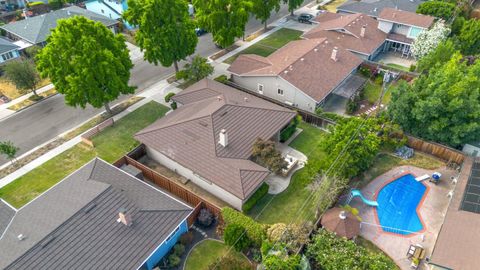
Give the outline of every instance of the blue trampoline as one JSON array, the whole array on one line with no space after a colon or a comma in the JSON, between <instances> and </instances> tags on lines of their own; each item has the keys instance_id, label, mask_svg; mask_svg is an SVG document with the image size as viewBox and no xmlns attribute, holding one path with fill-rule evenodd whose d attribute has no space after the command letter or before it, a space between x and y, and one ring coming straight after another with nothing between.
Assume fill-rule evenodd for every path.
<instances>
[{"instance_id":1,"label":"blue trampoline","mask_svg":"<svg viewBox=\"0 0 480 270\"><path fill-rule=\"evenodd\" d=\"M399 178L384 186L379 192L377 198L378 205L376 210L377 210L378 219L383 231L395 233L403 235L407 235L412 233L421 231L423 229L423 225L416 211L418 205L421 201L426 191L426 186L420 182L416 181L414 175L408 174Z\"/></svg>"}]
</instances>

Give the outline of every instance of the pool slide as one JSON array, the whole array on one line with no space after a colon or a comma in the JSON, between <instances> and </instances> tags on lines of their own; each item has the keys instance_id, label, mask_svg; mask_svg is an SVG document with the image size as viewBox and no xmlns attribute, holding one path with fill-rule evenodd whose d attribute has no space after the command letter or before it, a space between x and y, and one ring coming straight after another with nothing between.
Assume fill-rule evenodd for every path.
<instances>
[{"instance_id":1,"label":"pool slide","mask_svg":"<svg viewBox=\"0 0 480 270\"><path fill-rule=\"evenodd\" d=\"M363 196L360 190L354 189L352 191L351 189L351 194L350 199L353 199L355 197L360 197L365 204L369 206L376 207L378 206L378 202L370 200L369 200Z\"/></svg>"}]
</instances>

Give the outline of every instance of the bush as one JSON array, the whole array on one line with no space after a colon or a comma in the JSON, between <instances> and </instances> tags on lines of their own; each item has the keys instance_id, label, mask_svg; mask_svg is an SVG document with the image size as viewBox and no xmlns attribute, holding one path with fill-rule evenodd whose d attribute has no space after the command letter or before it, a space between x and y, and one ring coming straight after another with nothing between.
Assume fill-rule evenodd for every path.
<instances>
[{"instance_id":1,"label":"bush","mask_svg":"<svg viewBox=\"0 0 480 270\"><path fill-rule=\"evenodd\" d=\"M452 16L456 6L454 3L452 3L441 1L428 1L420 4L417 8L416 12L421 14L428 15L441 18L447 20Z\"/></svg>"},{"instance_id":2,"label":"bush","mask_svg":"<svg viewBox=\"0 0 480 270\"><path fill-rule=\"evenodd\" d=\"M383 75L380 75L380 74L376 76L374 82L374 83L378 85L382 85L383 83Z\"/></svg>"},{"instance_id":3,"label":"bush","mask_svg":"<svg viewBox=\"0 0 480 270\"><path fill-rule=\"evenodd\" d=\"M228 81L228 77L225 75L221 75L213 79L216 81L222 83L226 83Z\"/></svg>"},{"instance_id":4,"label":"bush","mask_svg":"<svg viewBox=\"0 0 480 270\"><path fill-rule=\"evenodd\" d=\"M268 192L269 187L268 184L264 183L263 183L251 197L244 203L242 207L242 211L245 213L249 211L252 207L256 205L257 202L265 196Z\"/></svg>"},{"instance_id":5,"label":"bush","mask_svg":"<svg viewBox=\"0 0 480 270\"><path fill-rule=\"evenodd\" d=\"M174 254L172 254L168 256L168 266L171 268L175 267L179 265L180 265L181 261L180 257Z\"/></svg>"},{"instance_id":6,"label":"bush","mask_svg":"<svg viewBox=\"0 0 480 270\"><path fill-rule=\"evenodd\" d=\"M360 67L359 70L360 74L361 74L366 77L370 77L371 75L371 70L368 68L364 67Z\"/></svg>"},{"instance_id":7,"label":"bush","mask_svg":"<svg viewBox=\"0 0 480 270\"><path fill-rule=\"evenodd\" d=\"M192 243L194 237L192 232L188 231L190 232L186 232L185 234L181 235L180 240L179 242L183 245L187 245Z\"/></svg>"},{"instance_id":8,"label":"bush","mask_svg":"<svg viewBox=\"0 0 480 270\"><path fill-rule=\"evenodd\" d=\"M226 226L223 237L226 244L230 246L234 247L234 249L240 252L244 250L251 245L251 242L247 235L245 227L239 224L230 224Z\"/></svg>"},{"instance_id":9,"label":"bush","mask_svg":"<svg viewBox=\"0 0 480 270\"><path fill-rule=\"evenodd\" d=\"M174 254L180 257L185 251L185 246L179 243L177 243L173 248L173 254Z\"/></svg>"},{"instance_id":10,"label":"bush","mask_svg":"<svg viewBox=\"0 0 480 270\"><path fill-rule=\"evenodd\" d=\"M172 102L170 105L172 109L172 110L176 110L177 108L177 103L176 102Z\"/></svg>"},{"instance_id":11,"label":"bush","mask_svg":"<svg viewBox=\"0 0 480 270\"><path fill-rule=\"evenodd\" d=\"M61 0L49 0L48 3L51 9L53 10L57 10L63 7L63 1Z\"/></svg>"},{"instance_id":12,"label":"bush","mask_svg":"<svg viewBox=\"0 0 480 270\"><path fill-rule=\"evenodd\" d=\"M165 95L164 99L166 103L169 103L170 102L172 97L175 96L175 93L171 92L169 93L166 95Z\"/></svg>"},{"instance_id":13,"label":"bush","mask_svg":"<svg viewBox=\"0 0 480 270\"><path fill-rule=\"evenodd\" d=\"M263 239L265 239L266 235L266 226L262 224L256 222L251 218L233 209L225 206L222 210L222 216L224 221L226 225L231 224L237 224L241 225L246 229L248 237L252 240L253 244L258 247L262 244Z\"/></svg>"},{"instance_id":14,"label":"bush","mask_svg":"<svg viewBox=\"0 0 480 270\"><path fill-rule=\"evenodd\" d=\"M205 227L209 227L213 222L214 221L214 217L212 213L207 209L203 208L204 209L201 209L199 214L197 218L198 223L203 226Z\"/></svg>"},{"instance_id":15,"label":"bush","mask_svg":"<svg viewBox=\"0 0 480 270\"><path fill-rule=\"evenodd\" d=\"M416 65L412 65L414 64L410 65L409 70L411 72L415 72L416 68Z\"/></svg>"},{"instance_id":16,"label":"bush","mask_svg":"<svg viewBox=\"0 0 480 270\"><path fill-rule=\"evenodd\" d=\"M280 136L280 142L284 142L286 141L295 133L296 129L296 128L301 121L301 117L302 116L298 115L297 116L296 115L285 129L281 131Z\"/></svg>"},{"instance_id":17,"label":"bush","mask_svg":"<svg viewBox=\"0 0 480 270\"><path fill-rule=\"evenodd\" d=\"M250 270L254 269L252 265L246 260L243 260L231 252L229 252L223 257L217 258L217 260L208 266L208 270L215 270L219 269L226 270Z\"/></svg>"},{"instance_id":18,"label":"bush","mask_svg":"<svg viewBox=\"0 0 480 270\"><path fill-rule=\"evenodd\" d=\"M350 99L347 101L346 108L346 113L351 115L352 114L357 110L359 106L358 105L357 101L354 99Z\"/></svg>"}]
</instances>

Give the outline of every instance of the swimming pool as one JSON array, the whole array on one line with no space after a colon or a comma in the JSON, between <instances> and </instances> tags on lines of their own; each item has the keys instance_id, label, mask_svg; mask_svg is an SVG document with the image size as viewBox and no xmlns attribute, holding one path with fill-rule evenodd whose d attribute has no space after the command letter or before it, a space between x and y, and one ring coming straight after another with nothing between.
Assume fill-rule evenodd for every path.
<instances>
[{"instance_id":1,"label":"swimming pool","mask_svg":"<svg viewBox=\"0 0 480 270\"><path fill-rule=\"evenodd\" d=\"M416 181L414 176L411 174L407 174L385 185L379 192L377 198L378 206L376 210L379 222L383 231L404 235L408 235L414 232L418 232L423 229L423 225L419 216L418 215L416 210L426 191L426 186L420 182Z\"/></svg>"}]
</instances>

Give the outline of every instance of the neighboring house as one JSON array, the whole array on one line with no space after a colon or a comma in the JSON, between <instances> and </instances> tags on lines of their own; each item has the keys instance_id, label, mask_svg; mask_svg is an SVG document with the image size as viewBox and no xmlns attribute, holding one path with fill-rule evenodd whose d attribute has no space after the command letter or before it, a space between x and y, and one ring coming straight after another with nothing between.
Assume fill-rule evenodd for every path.
<instances>
[{"instance_id":1,"label":"neighboring house","mask_svg":"<svg viewBox=\"0 0 480 270\"><path fill-rule=\"evenodd\" d=\"M278 140L280 131L287 126L297 113L262 99L212 80L204 79L187 88L172 98L180 106L175 110L135 135L136 139L145 144L148 157L188 179L200 187L239 210L241 210L243 204L261 185L269 174L269 170L250 160L254 143L256 138Z\"/></svg>"},{"instance_id":2,"label":"neighboring house","mask_svg":"<svg viewBox=\"0 0 480 270\"><path fill-rule=\"evenodd\" d=\"M441 270L447 269L454 270L478 270L480 265L480 258L479 254L480 246L480 158L475 158L467 157L463 163L461 172L459 176L446 214L431 255L429 259L430 269Z\"/></svg>"},{"instance_id":3,"label":"neighboring house","mask_svg":"<svg viewBox=\"0 0 480 270\"><path fill-rule=\"evenodd\" d=\"M20 56L19 51L18 51L20 47L16 45L4 38L0 38L0 64L5 62L19 57Z\"/></svg>"},{"instance_id":4,"label":"neighboring house","mask_svg":"<svg viewBox=\"0 0 480 270\"><path fill-rule=\"evenodd\" d=\"M5 30L9 38L15 41L20 41L27 44L27 45L21 47L26 47L36 45L44 46L51 30L57 26L57 20L69 18L75 16L83 16L89 19L100 22L110 29L115 33L118 21L106 17L76 6L72 6L61 9L37 16L31 17L27 17L26 19L0 26L0 29Z\"/></svg>"},{"instance_id":5,"label":"neighboring house","mask_svg":"<svg viewBox=\"0 0 480 270\"><path fill-rule=\"evenodd\" d=\"M90 11L97 13L115 20L121 20L123 12L127 10L128 6L127 4L127 0L90 0L85 3L85 8ZM133 29L134 27L126 22L124 22L125 26L129 29Z\"/></svg>"},{"instance_id":6,"label":"neighboring house","mask_svg":"<svg viewBox=\"0 0 480 270\"><path fill-rule=\"evenodd\" d=\"M400 52L403 56L411 56L411 51L410 49L413 42L421 32L428 29L434 23L434 17L390 8L384 8L378 17L378 28L387 34L384 50L392 50L396 52Z\"/></svg>"},{"instance_id":7,"label":"neighboring house","mask_svg":"<svg viewBox=\"0 0 480 270\"><path fill-rule=\"evenodd\" d=\"M415 13L417 8L421 3L426 2L423 0L348 0L348 1L336 8L338 13L348 13L352 14L357 13L365 14L371 16L375 18L386 8L392 8L400 10L407 11Z\"/></svg>"},{"instance_id":8,"label":"neighboring house","mask_svg":"<svg viewBox=\"0 0 480 270\"><path fill-rule=\"evenodd\" d=\"M171 248L183 233L188 231L187 219L192 212L192 208L156 188L100 159L96 158L18 210L13 209L4 203L0 203L0 269L152 269Z\"/></svg>"},{"instance_id":9,"label":"neighboring house","mask_svg":"<svg viewBox=\"0 0 480 270\"><path fill-rule=\"evenodd\" d=\"M480 142L472 142L468 144L466 144L464 145L462 151L463 152L468 155L471 156L476 157L480 157Z\"/></svg>"},{"instance_id":10,"label":"neighboring house","mask_svg":"<svg viewBox=\"0 0 480 270\"><path fill-rule=\"evenodd\" d=\"M364 14L343 14L326 12L319 15L315 20L319 22L318 26L304 34L303 38L307 39L322 38L326 38L335 42L335 44L340 46L354 53L362 59L373 60L381 51L387 35L385 33L378 29L378 21Z\"/></svg>"},{"instance_id":11,"label":"neighboring house","mask_svg":"<svg viewBox=\"0 0 480 270\"><path fill-rule=\"evenodd\" d=\"M299 40L290 42L267 57L249 54L240 55L227 70L232 73L233 82L245 88L307 111L314 112L316 108L322 104L329 94L347 84L358 67L363 61L356 55L325 38L319 39Z\"/></svg>"}]
</instances>

